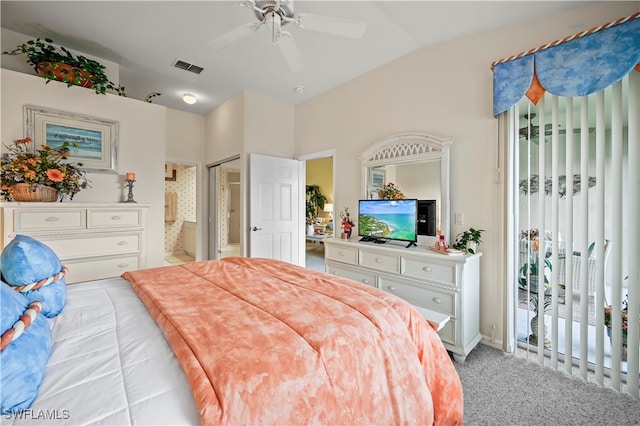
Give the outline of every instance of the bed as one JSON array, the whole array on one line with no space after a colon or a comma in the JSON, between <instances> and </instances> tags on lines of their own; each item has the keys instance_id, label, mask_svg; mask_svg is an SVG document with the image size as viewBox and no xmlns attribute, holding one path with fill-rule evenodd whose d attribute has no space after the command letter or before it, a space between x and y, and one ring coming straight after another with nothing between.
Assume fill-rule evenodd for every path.
<instances>
[{"instance_id":1,"label":"bed","mask_svg":"<svg viewBox=\"0 0 640 426\"><path fill-rule=\"evenodd\" d=\"M61 314L49 320L53 338L52 350L37 397L29 409L19 414L3 415L2 424L70 424L461 424L463 407L461 382L436 332L413 307L397 297L350 280L272 260L237 257L128 272L122 277L67 286L67 303Z\"/></svg>"}]
</instances>

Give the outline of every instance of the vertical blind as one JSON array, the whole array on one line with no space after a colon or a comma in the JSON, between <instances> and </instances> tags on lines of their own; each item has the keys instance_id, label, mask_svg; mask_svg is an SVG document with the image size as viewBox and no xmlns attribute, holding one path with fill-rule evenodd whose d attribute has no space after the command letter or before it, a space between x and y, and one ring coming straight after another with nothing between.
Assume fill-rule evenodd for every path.
<instances>
[{"instance_id":1,"label":"vertical blind","mask_svg":"<svg viewBox=\"0 0 640 426\"><path fill-rule=\"evenodd\" d=\"M516 213L511 234L513 246L522 252L510 258L528 263L532 254L540 267L537 272L538 290L533 292L530 268L523 280L519 274L507 283L519 287L514 302L519 308L517 336L527 350L536 354L538 362L586 378L591 371L597 381L639 398L640 268L640 229L637 217L640 211L640 72L640 37L640 13L494 63L494 112L509 123L513 153L511 206ZM532 251L533 243L528 232L537 229L537 250ZM530 321L537 316L546 320L537 322L537 330L530 330ZM572 67L582 61L579 73ZM520 264L510 270L520 270Z\"/></svg>"}]
</instances>

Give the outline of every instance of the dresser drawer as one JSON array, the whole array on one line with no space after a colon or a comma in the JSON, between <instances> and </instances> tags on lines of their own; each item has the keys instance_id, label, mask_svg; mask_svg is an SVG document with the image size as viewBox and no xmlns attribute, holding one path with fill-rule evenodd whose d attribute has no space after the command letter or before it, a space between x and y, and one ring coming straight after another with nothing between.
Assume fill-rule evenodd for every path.
<instances>
[{"instance_id":1,"label":"dresser drawer","mask_svg":"<svg viewBox=\"0 0 640 426\"><path fill-rule=\"evenodd\" d=\"M428 280L451 284L452 286L456 286L456 268L455 264L441 264L434 261L423 259L419 259L408 257L403 257L403 267L402 274L411 277L423 280Z\"/></svg>"},{"instance_id":2,"label":"dresser drawer","mask_svg":"<svg viewBox=\"0 0 640 426\"><path fill-rule=\"evenodd\" d=\"M373 287L377 287L376 282L376 275L362 270L354 270L340 265L332 262L326 262L326 272L330 274L350 279Z\"/></svg>"},{"instance_id":3,"label":"dresser drawer","mask_svg":"<svg viewBox=\"0 0 640 426\"><path fill-rule=\"evenodd\" d=\"M383 276L379 277L379 288L383 290L398 296L412 304L431 310L448 315L453 318L456 318L455 309L455 293L448 293L425 287L418 287L399 280Z\"/></svg>"},{"instance_id":4,"label":"dresser drawer","mask_svg":"<svg viewBox=\"0 0 640 426\"><path fill-rule=\"evenodd\" d=\"M139 260L138 256L131 256L127 257L123 257L103 259L65 262L65 266L67 266L69 271L66 278L67 284L120 276L125 272L139 269Z\"/></svg>"},{"instance_id":5,"label":"dresser drawer","mask_svg":"<svg viewBox=\"0 0 640 426\"><path fill-rule=\"evenodd\" d=\"M443 342L448 343L454 345L456 344L456 338L455 334L456 326L456 319L450 319L444 326L441 330L438 331L438 334Z\"/></svg>"},{"instance_id":6,"label":"dresser drawer","mask_svg":"<svg viewBox=\"0 0 640 426\"><path fill-rule=\"evenodd\" d=\"M89 209L87 212L87 228L93 229L98 228L124 227L141 226L141 212L135 209L129 210Z\"/></svg>"},{"instance_id":7,"label":"dresser drawer","mask_svg":"<svg viewBox=\"0 0 640 426\"><path fill-rule=\"evenodd\" d=\"M13 232L36 231L43 231L76 230L85 228L85 209L79 209L51 210L43 209L41 210L15 210Z\"/></svg>"},{"instance_id":8,"label":"dresser drawer","mask_svg":"<svg viewBox=\"0 0 640 426\"><path fill-rule=\"evenodd\" d=\"M358 259L358 251L356 248L335 246L331 245L327 245L325 248L325 256L327 260L333 260L354 265L357 265Z\"/></svg>"},{"instance_id":9,"label":"dresser drawer","mask_svg":"<svg viewBox=\"0 0 640 426\"><path fill-rule=\"evenodd\" d=\"M359 264L362 266L386 272L400 274L400 256L396 255L390 255L362 250L360 252L360 260Z\"/></svg>"},{"instance_id":10,"label":"dresser drawer","mask_svg":"<svg viewBox=\"0 0 640 426\"><path fill-rule=\"evenodd\" d=\"M59 238L43 237L42 241L50 247L58 256L62 260L69 259L87 257L134 253L140 251L140 235L136 234L108 234L104 235L89 235L78 237L63 237Z\"/></svg>"}]
</instances>

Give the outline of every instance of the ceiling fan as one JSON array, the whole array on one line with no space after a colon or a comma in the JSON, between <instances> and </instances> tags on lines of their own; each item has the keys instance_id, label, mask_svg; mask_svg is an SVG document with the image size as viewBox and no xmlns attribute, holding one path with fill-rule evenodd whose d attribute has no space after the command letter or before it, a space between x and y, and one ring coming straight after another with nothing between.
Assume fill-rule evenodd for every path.
<instances>
[{"instance_id":1,"label":"ceiling fan","mask_svg":"<svg viewBox=\"0 0 640 426\"><path fill-rule=\"evenodd\" d=\"M300 28L357 39L361 38L365 32L366 26L364 22L312 14L294 14L294 7L293 0L247 0L240 5L253 9L257 21L244 24L229 31L219 36L207 43L207 47L214 50L220 50L248 37L265 25L271 30L272 45L278 45L289 67L296 72L302 70L303 64L300 52L291 34L287 31L282 30L283 26L291 23Z\"/></svg>"},{"instance_id":2,"label":"ceiling fan","mask_svg":"<svg viewBox=\"0 0 640 426\"><path fill-rule=\"evenodd\" d=\"M536 117L536 113L532 113L528 114L524 114L522 118L528 121L528 124L520 128L519 129L519 138L525 140L528 138L533 142L537 143L539 139L540 126L532 123L532 120ZM545 126L545 130L544 134L545 138L545 142L549 142L546 136L551 136L552 132L552 124L548 122ZM566 134L566 129L558 128L558 134L562 135ZM580 133L580 128L573 128L573 134ZM590 133L596 130L590 126L589 131ZM562 125L558 123L558 127L561 127Z\"/></svg>"}]
</instances>

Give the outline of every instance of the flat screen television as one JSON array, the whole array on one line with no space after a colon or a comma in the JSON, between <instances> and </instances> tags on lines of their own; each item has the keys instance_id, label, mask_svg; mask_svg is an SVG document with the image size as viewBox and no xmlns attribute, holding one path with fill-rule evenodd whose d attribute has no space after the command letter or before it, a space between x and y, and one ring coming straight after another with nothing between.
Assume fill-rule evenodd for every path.
<instances>
[{"instance_id":1,"label":"flat screen television","mask_svg":"<svg viewBox=\"0 0 640 426\"><path fill-rule=\"evenodd\" d=\"M359 200L358 211L358 234L361 238L361 241L371 241L381 243L390 240L406 241L412 243L417 242L417 214L418 206L417 199L398 199L396 200Z\"/></svg>"}]
</instances>

